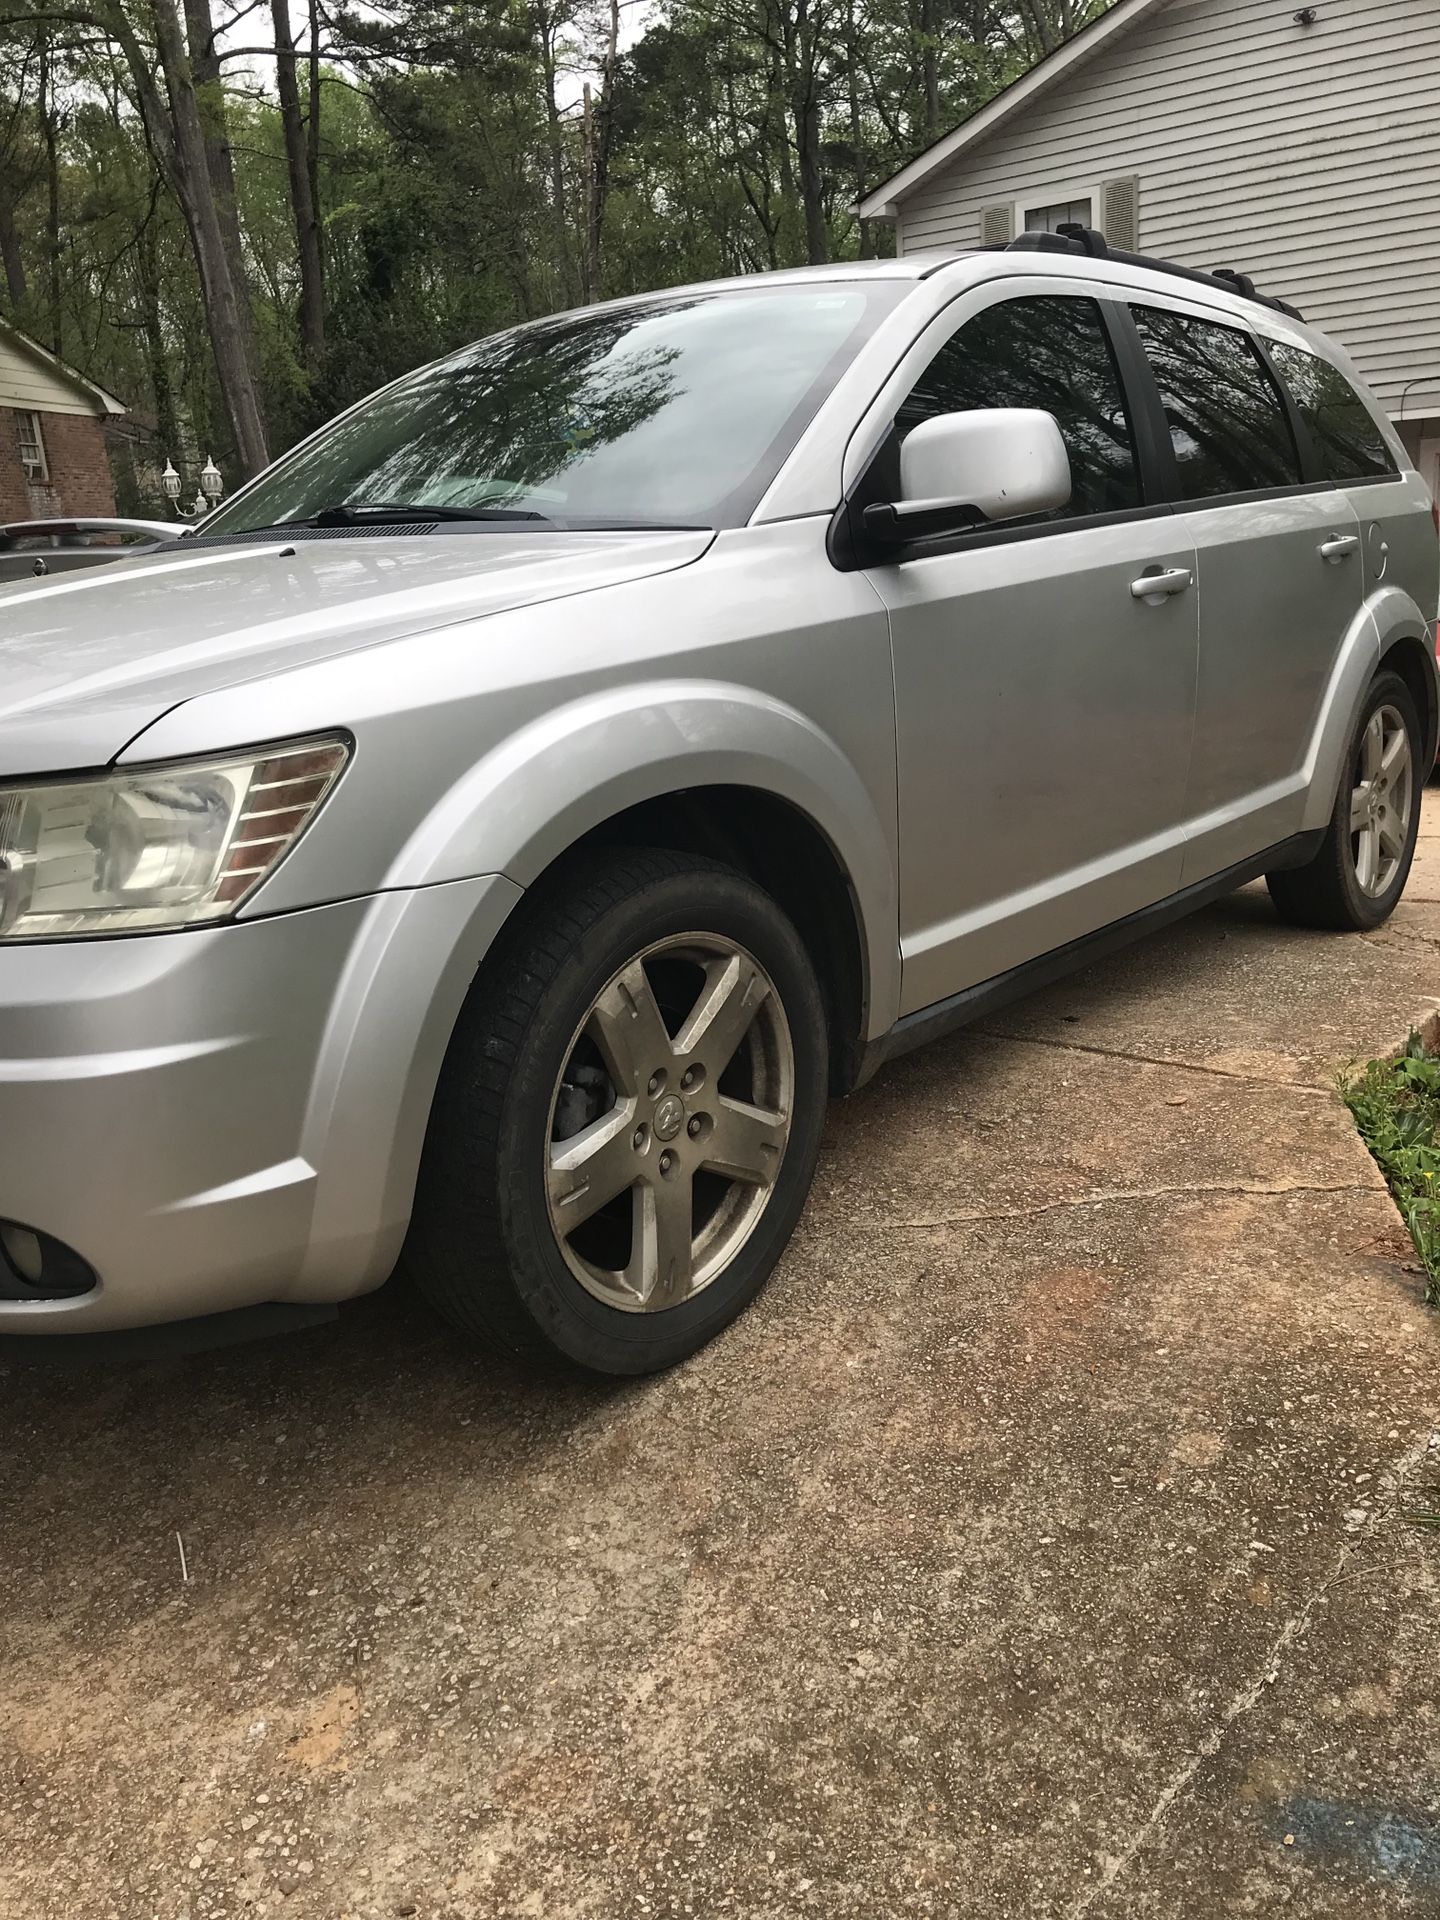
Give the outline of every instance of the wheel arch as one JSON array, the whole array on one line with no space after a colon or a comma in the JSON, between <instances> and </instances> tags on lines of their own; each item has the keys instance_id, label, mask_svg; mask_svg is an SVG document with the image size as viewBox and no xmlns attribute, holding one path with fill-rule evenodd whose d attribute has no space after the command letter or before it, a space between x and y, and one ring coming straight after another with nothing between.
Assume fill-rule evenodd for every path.
<instances>
[{"instance_id":1,"label":"wheel arch","mask_svg":"<svg viewBox=\"0 0 1440 1920\"><path fill-rule=\"evenodd\" d=\"M1415 699L1423 729L1422 742L1423 780L1427 779L1435 761L1440 725L1440 689L1437 685L1434 651L1422 640L1411 633L1392 639L1379 661L1379 671L1391 670L1399 674Z\"/></svg>"},{"instance_id":2,"label":"wheel arch","mask_svg":"<svg viewBox=\"0 0 1440 1920\"><path fill-rule=\"evenodd\" d=\"M854 1086L867 1031L871 981L863 917L853 884L838 851L817 823L798 806L763 788L721 785L685 788L631 806L596 825L577 844L578 848L655 847L707 855L739 870L765 889L794 923L814 966L826 1007L830 1046L830 1074L833 1091L844 1092ZM558 857L549 872L558 879L569 854Z\"/></svg>"},{"instance_id":3,"label":"wheel arch","mask_svg":"<svg viewBox=\"0 0 1440 1920\"><path fill-rule=\"evenodd\" d=\"M608 690L549 713L483 757L417 830L387 878L387 886L409 887L468 872L500 873L525 890L552 885L578 847L648 845L708 854L744 871L766 888L795 922L814 960L836 1028L835 1080L847 1086L864 1043L894 1023L899 999L898 903L892 794L877 799L841 746L799 710L750 689L718 683L679 682ZM887 742L887 765L893 782L893 745Z\"/></svg>"},{"instance_id":4,"label":"wheel arch","mask_svg":"<svg viewBox=\"0 0 1440 1920\"><path fill-rule=\"evenodd\" d=\"M1440 725L1440 683L1431 643L1432 630L1416 602L1400 588L1388 586L1374 594L1351 627L1336 657L1311 744L1306 770L1308 791L1302 829L1322 829L1329 819L1358 717L1376 673L1386 666L1399 672L1416 694L1426 732L1427 749L1433 757Z\"/></svg>"}]
</instances>

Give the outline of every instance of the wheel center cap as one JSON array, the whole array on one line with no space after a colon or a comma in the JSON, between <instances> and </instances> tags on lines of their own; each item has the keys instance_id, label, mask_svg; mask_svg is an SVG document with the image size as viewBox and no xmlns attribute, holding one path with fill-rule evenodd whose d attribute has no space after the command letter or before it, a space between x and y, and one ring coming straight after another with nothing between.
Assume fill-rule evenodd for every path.
<instances>
[{"instance_id":1,"label":"wheel center cap","mask_svg":"<svg viewBox=\"0 0 1440 1920\"><path fill-rule=\"evenodd\" d=\"M658 1139L668 1142L677 1136L685 1122L685 1106L678 1096L671 1094L661 1099L654 1110L653 1131Z\"/></svg>"}]
</instances>

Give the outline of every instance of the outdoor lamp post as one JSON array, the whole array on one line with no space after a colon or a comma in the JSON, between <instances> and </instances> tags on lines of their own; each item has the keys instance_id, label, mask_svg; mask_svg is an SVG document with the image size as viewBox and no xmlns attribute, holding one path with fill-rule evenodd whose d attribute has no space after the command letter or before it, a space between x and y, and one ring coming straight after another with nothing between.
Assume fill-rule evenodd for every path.
<instances>
[{"instance_id":1,"label":"outdoor lamp post","mask_svg":"<svg viewBox=\"0 0 1440 1920\"><path fill-rule=\"evenodd\" d=\"M207 454L206 462L199 475L199 484L205 499L213 506L220 500L224 490L223 478L213 459Z\"/></svg>"},{"instance_id":2,"label":"outdoor lamp post","mask_svg":"<svg viewBox=\"0 0 1440 1920\"><path fill-rule=\"evenodd\" d=\"M178 508L182 485L181 478L169 456L161 477L162 488L169 501Z\"/></svg>"},{"instance_id":3,"label":"outdoor lamp post","mask_svg":"<svg viewBox=\"0 0 1440 1920\"><path fill-rule=\"evenodd\" d=\"M210 511L210 505L203 491L197 491L191 510L191 517L198 518L203 516Z\"/></svg>"}]
</instances>

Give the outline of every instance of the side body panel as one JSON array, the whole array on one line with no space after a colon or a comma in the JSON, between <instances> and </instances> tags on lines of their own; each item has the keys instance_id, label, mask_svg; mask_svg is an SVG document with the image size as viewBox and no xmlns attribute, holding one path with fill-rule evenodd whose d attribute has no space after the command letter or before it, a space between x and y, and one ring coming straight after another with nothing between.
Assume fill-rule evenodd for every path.
<instances>
[{"instance_id":1,"label":"side body panel","mask_svg":"<svg viewBox=\"0 0 1440 1920\"><path fill-rule=\"evenodd\" d=\"M1408 468L1393 480L1349 484L1344 490L1356 514L1363 541L1365 590L1369 596L1397 584L1414 600L1428 625L1440 611L1440 555L1426 482Z\"/></svg>"},{"instance_id":2,"label":"side body panel","mask_svg":"<svg viewBox=\"0 0 1440 1920\"><path fill-rule=\"evenodd\" d=\"M850 880L862 936L868 988L865 1038L890 1026L898 1012L894 702L886 612L868 581L829 566L823 518L724 532L692 568L367 650L346 660L343 674L308 668L191 702L165 716L128 748L125 760L164 758L215 744L346 726L357 743L340 795L245 910L252 918L315 902L500 872L525 888L584 834L631 806L688 788L733 784L767 791L807 814L833 848Z\"/></svg>"},{"instance_id":3,"label":"side body panel","mask_svg":"<svg viewBox=\"0 0 1440 1920\"><path fill-rule=\"evenodd\" d=\"M1196 601L1192 591L1151 606L1132 597L1129 584L1147 569L1192 566L1180 523L1161 515L875 568L870 577L892 611L901 817L901 940L904 959L903 1012L909 1013L1145 906L1180 886L1185 785L1195 687Z\"/></svg>"},{"instance_id":4,"label":"side body panel","mask_svg":"<svg viewBox=\"0 0 1440 1920\"><path fill-rule=\"evenodd\" d=\"M1332 488L1281 497L1209 504L1175 515L1196 542L1201 640L1195 734L1187 808L1191 820L1183 880L1189 885L1297 832L1306 808L1311 743L1321 722L1336 668L1366 624L1362 608L1362 571L1355 511L1344 494ZM1357 543L1336 558L1323 558L1321 547L1348 538Z\"/></svg>"},{"instance_id":5,"label":"side body panel","mask_svg":"<svg viewBox=\"0 0 1440 1920\"><path fill-rule=\"evenodd\" d=\"M892 614L900 809L900 930L903 959L902 1012L908 1014L1151 903L1180 886L1186 773L1194 706L1198 624L1195 593L1139 601L1130 587L1144 572L1194 568L1189 531L1164 510L985 536L942 552L869 565L867 574ZM1085 295L1106 303L1114 289L1076 276L991 271L941 306L898 362L853 431L843 457L846 492L857 484L907 395L941 346L981 312L1018 295Z\"/></svg>"},{"instance_id":6,"label":"side body panel","mask_svg":"<svg viewBox=\"0 0 1440 1920\"><path fill-rule=\"evenodd\" d=\"M348 1297L384 1281L403 1241L432 1092L454 1019L479 960L520 894L505 879L483 878L312 909L241 925L138 938L23 946L0 954L0 1214L57 1235L97 1271L99 1287L71 1300L0 1301L0 1333L99 1331L209 1313L267 1300L327 1301Z\"/></svg>"}]
</instances>

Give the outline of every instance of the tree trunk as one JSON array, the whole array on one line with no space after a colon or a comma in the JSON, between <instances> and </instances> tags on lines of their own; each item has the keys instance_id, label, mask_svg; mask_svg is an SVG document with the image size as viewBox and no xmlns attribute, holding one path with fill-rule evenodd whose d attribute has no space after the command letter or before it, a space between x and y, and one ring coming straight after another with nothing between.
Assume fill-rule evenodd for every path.
<instances>
[{"instance_id":1,"label":"tree trunk","mask_svg":"<svg viewBox=\"0 0 1440 1920\"><path fill-rule=\"evenodd\" d=\"M27 299L28 285L16 221L14 202L4 181L0 179L0 263L3 267L6 288L12 313L18 314Z\"/></svg>"},{"instance_id":2,"label":"tree trunk","mask_svg":"<svg viewBox=\"0 0 1440 1920\"><path fill-rule=\"evenodd\" d=\"M180 451L179 428L169 354L165 343L161 314L161 279L152 226L147 219L138 229L136 241L136 289L141 331L153 395L160 448L166 458L173 460Z\"/></svg>"},{"instance_id":3,"label":"tree trunk","mask_svg":"<svg viewBox=\"0 0 1440 1920\"><path fill-rule=\"evenodd\" d=\"M217 374L231 423L239 463L247 479L269 463L265 429L254 371L251 341L231 272L211 177L199 102L174 0L151 0L159 63L171 105L167 126L161 130L170 136L169 170L187 225L196 261ZM142 52L131 35L125 49L149 119L159 110Z\"/></svg>"},{"instance_id":4,"label":"tree trunk","mask_svg":"<svg viewBox=\"0 0 1440 1920\"><path fill-rule=\"evenodd\" d=\"M564 155L562 125L556 90L557 68L555 54L556 20L545 0L536 0L534 18L540 53L547 135L550 198L554 231L555 263L565 303L573 298L573 274L565 200Z\"/></svg>"},{"instance_id":5,"label":"tree trunk","mask_svg":"<svg viewBox=\"0 0 1440 1920\"><path fill-rule=\"evenodd\" d=\"M253 320L239 216L232 149L229 138L219 58L209 0L184 0L192 98L195 102L202 140L205 165L248 363L254 364ZM257 387L253 399L264 440L263 411ZM156 14L171 11L171 0L154 0Z\"/></svg>"},{"instance_id":6,"label":"tree trunk","mask_svg":"<svg viewBox=\"0 0 1440 1920\"><path fill-rule=\"evenodd\" d=\"M855 198L857 205L864 200L868 191L868 168L859 90L859 52L854 0L847 0L845 21L846 33L846 60L849 124ZM866 259L874 257L874 243L871 223L857 217L859 258Z\"/></svg>"},{"instance_id":7,"label":"tree trunk","mask_svg":"<svg viewBox=\"0 0 1440 1920\"><path fill-rule=\"evenodd\" d=\"M317 214L321 206L320 168L321 86L319 0L308 0L309 43L307 51L308 73L308 92L306 130L307 167L310 181L311 203ZM317 233L321 250L322 272L324 261L324 233L317 223Z\"/></svg>"},{"instance_id":8,"label":"tree trunk","mask_svg":"<svg viewBox=\"0 0 1440 1920\"><path fill-rule=\"evenodd\" d=\"M303 362L313 380L323 361L325 341L325 296L319 222L314 201L304 125L302 121L294 41L290 24L288 0L272 0L277 81L301 281L300 326Z\"/></svg>"},{"instance_id":9,"label":"tree trunk","mask_svg":"<svg viewBox=\"0 0 1440 1920\"><path fill-rule=\"evenodd\" d=\"M49 47L48 42L41 45L38 62L38 112L44 149L47 192L45 232L46 291L48 315L48 344L56 357L63 357L63 314L61 280L60 199L58 147L58 126L55 112Z\"/></svg>"},{"instance_id":10,"label":"tree trunk","mask_svg":"<svg viewBox=\"0 0 1440 1920\"><path fill-rule=\"evenodd\" d=\"M585 98L588 155L587 178L586 259L585 274L587 303L600 299L603 252L603 223L608 190L608 173L613 124L614 95L618 62L619 0L610 0L607 43L602 66L600 99L592 114L590 88L586 85Z\"/></svg>"},{"instance_id":11,"label":"tree trunk","mask_svg":"<svg viewBox=\"0 0 1440 1920\"><path fill-rule=\"evenodd\" d=\"M921 62L924 105L924 135L927 143L934 141L940 134L940 113L938 63L938 25L935 0L920 0Z\"/></svg>"},{"instance_id":12,"label":"tree trunk","mask_svg":"<svg viewBox=\"0 0 1440 1920\"><path fill-rule=\"evenodd\" d=\"M828 240L823 201L823 177L820 162L820 117L817 90L817 53L814 22L809 0L794 0L793 12L787 3L783 20L793 130L805 231L807 262L821 265L828 261Z\"/></svg>"}]
</instances>

